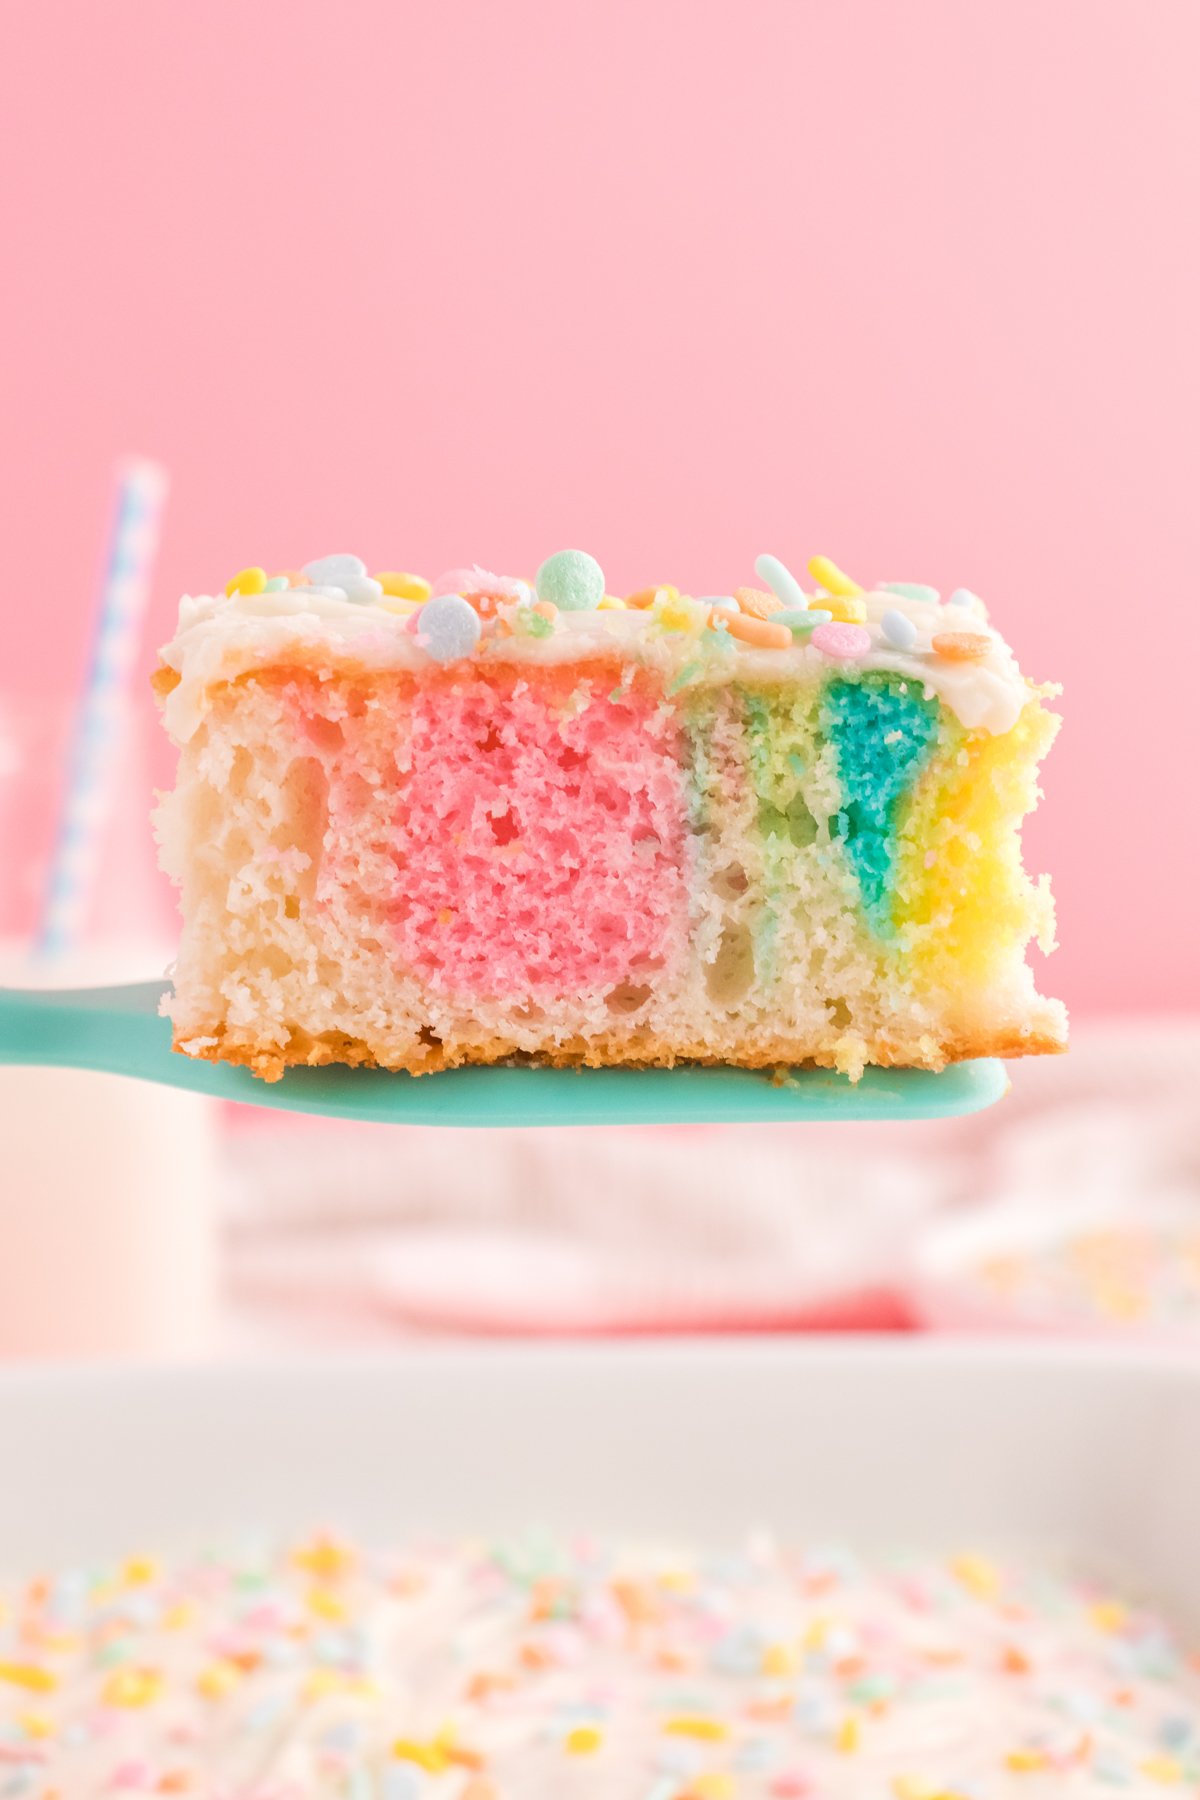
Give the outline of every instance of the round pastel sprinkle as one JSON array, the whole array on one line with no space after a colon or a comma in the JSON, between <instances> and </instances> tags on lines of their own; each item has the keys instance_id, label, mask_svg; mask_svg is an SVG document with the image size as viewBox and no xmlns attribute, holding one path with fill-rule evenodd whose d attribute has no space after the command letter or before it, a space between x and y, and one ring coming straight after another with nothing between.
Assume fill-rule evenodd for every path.
<instances>
[{"instance_id":1,"label":"round pastel sprinkle","mask_svg":"<svg viewBox=\"0 0 1200 1800\"><path fill-rule=\"evenodd\" d=\"M819 555L811 559L808 566L810 574L826 591L829 595L852 597L862 595L863 589L827 557Z\"/></svg>"},{"instance_id":2,"label":"round pastel sprinkle","mask_svg":"<svg viewBox=\"0 0 1200 1800\"><path fill-rule=\"evenodd\" d=\"M470 655L479 641L481 630L480 616L467 600L457 595L436 595L425 603L416 616L416 641L433 660L441 664L448 664Z\"/></svg>"},{"instance_id":3,"label":"round pastel sprinkle","mask_svg":"<svg viewBox=\"0 0 1200 1800\"><path fill-rule=\"evenodd\" d=\"M867 654L871 648L871 635L862 625L834 621L815 628L811 640L812 644L826 656L835 660L852 660Z\"/></svg>"},{"instance_id":4,"label":"round pastel sprinkle","mask_svg":"<svg viewBox=\"0 0 1200 1800\"><path fill-rule=\"evenodd\" d=\"M940 597L938 589L925 584L901 582L884 582L879 584L879 591L890 593L906 599L930 603L937 603Z\"/></svg>"},{"instance_id":5,"label":"round pastel sprinkle","mask_svg":"<svg viewBox=\"0 0 1200 1800\"><path fill-rule=\"evenodd\" d=\"M829 610L806 607L802 609L786 608L772 614L772 622L789 628L794 633L806 633L831 622L833 615Z\"/></svg>"},{"instance_id":6,"label":"round pastel sprinkle","mask_svg":"<svg viewBox=\"0 0 1200 1800\"><path fill-rule=\"evenodd\" d=\"M910 651L916 646L919 634L917 628L904 612L897 610L889 610L883 615L881 623L882 634L887 643L894 649L904 652Z\"/></svg>"},{"instance_id":7,"label":"round pastel sprinkle","mask_svg":"<svg viewBox=\"0 0 1200 1800\"><path fill-rule=\"evenodd\" d=\"M249 596L259 594L265 590L267 583L266 571L261 566L250 566L241 570L227 581L225 590L226 596L231 598L238 593Z\"/></svg>"},{"instance_id":8,"label":"round pastel sprinkle","mask_svg":"<svg viewBox=\"0 0 1200 1800\"><path fill-rule=\"evenodd\" d=\"M699 604L726 610L740 610L738 601L730 595L697 596Z\"/></svg>"},{"instance_id":9,"label":"round pastel sprinkle","mask_svg":"<svg viewBox=\"0 0 1200 1800\"><path fill-rule=\"evenodd\" d=\"M431 584L422 577L403 571L378 571L374 578L379 584L383 595L422 603L431 597Z\"/></svg>"},{"instance_id":10,"label":"round pastel sprinkle","mask_svg":"<svg viewBox=\"0 0 1200 1800\"><path fill-rule=\"evenodd\" d=\"M956 588L948 597L946 605L967 608L976 612L984 611L983 601L972 591L965 588Z\"/></svg>"},{"instance_id":11,"label":"round pastel sprinkle","mask_svg":"<svg viewBox=\"0 0 1200 1800\"><path fill-rule=\"evenodd\" d=\"M933 653L946 660L955 661L979 661L985 659L991 648L991 639L985 635L971 632L954 631L935 635L932 640Z\"/></svg>"},{"instance_id":12,"label":"round pastel sprinkle","mask_svg":"<svg viewBox=\"0 0 1200 1800\"><path fill-rule=\"evenodd\" d=\"M765 553L756 558L754 566L757 574L773 592L784 607L799 610L807 607L808 597L788 568L775 556Z\"/></svg>"},{"instance_id":13,"label":"round pastel sprinkle","mask_svg":"<svg viewBox=\"0 0 1200 1800\"><path fill-rule=\"evenodd\" d=\"M598 604L598 610L626 610L626 601L620 597L605 593Z\"/></svg>"},{"instance_id":14,"label":"round pastel sprinkle","mask_svg":"<svg viewBox=\"0 0 1200 1800\"><path fill-rule=\"evenodd\" d=\"M270 593L288 590L290 585L288 578L285 574L269 578L265 583L264 592Z\"/></svg>"},{"instance_id":15,"label":"round pastel sprinkle","mask_svg":"<svg viewBox=\"0 0 1200 1800\"><path fill-rule=\"evenodd\" d=\"M303 573L310 582L319 585L327 583L343 586L342 576L367 576L366 563L360 558L348 553L336 553L316 559L304 565Z\"/></svg>"},{"instance_id":16,"label":"round pastel sprinkle","mask_svg":"<svg viewBox=\"0 0 1200 1800\"><path fill-rule=\"evenodd\" d=\"M537 570L536 585L539 598L551 601L563 611L595 610L605 592L604 575L599 563L587 553L579 550L563 550L546 559Z\"/></svg>"}]
</instances>

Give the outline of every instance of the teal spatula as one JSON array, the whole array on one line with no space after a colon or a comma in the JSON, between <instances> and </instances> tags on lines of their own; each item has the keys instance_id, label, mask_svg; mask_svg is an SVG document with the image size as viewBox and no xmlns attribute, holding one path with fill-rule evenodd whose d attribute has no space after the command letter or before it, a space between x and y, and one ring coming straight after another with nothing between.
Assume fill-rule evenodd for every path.
<instances>
[{"instance_id":1,"label":"teal spatula","mask_svg":"<svg viewBox=\"0 0 1200 1800\"><path fill-rule=\"evenodd\" d=\"M1002 1063L985 1059L951 1066L944 1073L869 1068L857 1084L828 1071L801 1069L781 1084L765 1073L732 1068L682 1067L674 1069L475 1067L422 1076L337 1066L295 1069L271 1084L241 1068L200 1061L172 1052L170 1024L157 1013L167 984L150 983L76 990L0 990L0 1064L72 1068L120 1074L253 1105L365 1121L472 1127L728 1122L770 1122L928 1119L973 1113L998 1101L1008 1086Z\"/></svg>"}]
</instances>

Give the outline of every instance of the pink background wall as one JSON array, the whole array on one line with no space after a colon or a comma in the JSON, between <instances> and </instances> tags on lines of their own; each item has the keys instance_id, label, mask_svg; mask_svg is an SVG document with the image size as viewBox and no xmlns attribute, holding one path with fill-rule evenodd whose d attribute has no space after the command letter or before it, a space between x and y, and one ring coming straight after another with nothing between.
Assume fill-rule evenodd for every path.
<instances>
[{"instance_id":1,"label":"pink background wall","mask_svg":"<svg viewBox=\"0 0 1200 1800\"><path fill-rule=\"evenodd\" d=\"M8 597L0 623L0 686L75 683L113 456L132 449L162 457L175 479L153 621L163 637L179 590L211 587L248 560L281 567L334 548L431 573L468 558L520 573L564 542L592 548L618 588L664 578L712 591L746 579L761 547L799 563L822 548L860 576L970 585L988 597L1031 673L1063 680L1068 727L1048 769L1050 799L1030 831L1031 861L1054 869L1064 947L1044 979L1076 1006L1200 1004L1193 896L1200 559L1195 536L1200 115L1194 99L1200 22L1193 0L904 0L607 0L605 6L517 0L415 6L404 0L206 0L204 6L46 0L8 28L3 122L18 177L3 206L0 476Z\"/></svg>"}]
</instances>

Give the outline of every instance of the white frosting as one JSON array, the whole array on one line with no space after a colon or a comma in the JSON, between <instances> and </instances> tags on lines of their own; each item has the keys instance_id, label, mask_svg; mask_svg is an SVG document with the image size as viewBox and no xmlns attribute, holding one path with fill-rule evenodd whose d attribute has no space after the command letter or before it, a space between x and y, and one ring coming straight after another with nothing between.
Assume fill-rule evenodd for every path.
<instances>
[{"instance_id":1,"label":"white frosting","mask_svg":"<svg viewBox=\"0 0 1200 1800\"><path fill-rule=\"evenodd\" d=\"M891 671L911 678L930 694L936 694L965 727L999 735L1012 729L1031 693L1007 644L976 611L873 591L863 596L872 643L871 652L850 662L834 662L803 639L786 649L762 649L732 639L728 650L706 654L695 632L664 630L651 613L634 609L560 613L549 636L486 634L476 655L484 662L526 662L551 665L613 655L660 670L668 680L686 672L688 683L819 681L856 669ZM190 739L203 717L212 688L250 672L298 661L332 675L435 667L406 626L412 612L385 605L352 603L312 588L271 593L182 599L177 634L161 653L163 664L181 677L164 704L166 726L177 743ZM953 662L931 652L932 635L957 630L988 636L992 647L982 661ZM904 612L919 632L915 651L894 650L882 636L881 621L887 611Z\"/></svg>"}]
</instances>

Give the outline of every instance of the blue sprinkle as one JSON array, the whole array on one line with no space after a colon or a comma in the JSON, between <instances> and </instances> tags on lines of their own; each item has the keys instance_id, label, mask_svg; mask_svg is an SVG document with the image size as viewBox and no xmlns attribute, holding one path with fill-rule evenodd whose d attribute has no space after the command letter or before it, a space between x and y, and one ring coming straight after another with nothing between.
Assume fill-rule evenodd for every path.
<instances>
[{"instance_id":1,"label":"blue sprinkle","mask_svg":"<svg viewBox=\"0 0 1200 1800\"><path fill-rule=\"evenodd\" d=\"M1159 1732L1160 1741L1166 1749L1179 1749L1185 1747L1192 1741L1196 1729L1192 1721L1185 1717L1177 1715L1169 1717L1162 1722Z\"/></svg>"},{"instance_id":2,"label":"blue sprinkle","mask_svg":"<svg viewBox=\"0 0 1200 1800\"><path fill-rule=\"evenodd\" d=\"M717 596L710 595L697 598L699 604L739 613L740 608L735 598L727 595Z\"/></svg>"},{"instance_id":3,"label":"blue sprinkle","mask_svg":"<svg viewBox=\"0 0 1200 1800\"><path fill-rule=\"evenodd\" d=\"M423 604L418 616L417 642L433 660L441 664L448 664L470 655L478 643L481 627L479 616L471 605L460 595L437 595Z\"/></svg>"},{"instance_id":4,"label":"blue sprinkle","mask_svg":"<svg viewBox=\"0 0 1200 1800\"><path fill-rule=\"evenodd\" d=\"M946 603L949 606L959 606L968 608L974 611L981 610L983 602L972 591L965 588L957 588L950 594Z\"/></svg>"},{"instance_id":5,"label":"blue sprinkle","mask_svg":"<svg viewBox=\"0 0 1200 1800\"><path fill-rule=\"evenodd\" d=\"M884 582L879 585L880 591L891 593L903 598L931 603L938 603L940 597L939 590L926 584L899 582Z\"/></svg>"},{"instance_id":6,"label":"blue sprinkle","mask_svg":"<svg viewBox=\"0 0 1200 1800\"><path fill-rule=\"evenodd\" d=\"M303 566L303 573L315 586L330 583L341 586L343 577L363 577L367 575L366 563L360 558L349 553L338 553L316 559Z\"/></svg>"},{"instance_id":7,"label":"blue sprinkle","mask_svg":"<svg viewBox=\"0 0 1200 1800\"><path fill-rule=\"evenodd\" d=\"M917 628L907 615L897 610L889 610L882 618L881 625L883 636L887 643L899 651L911 651L915 646L919 636Z\"/></svg>"}]
</instances>

